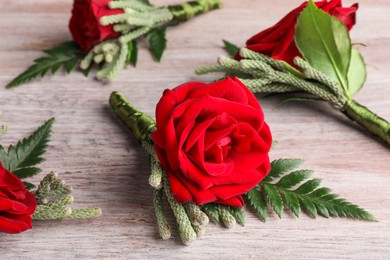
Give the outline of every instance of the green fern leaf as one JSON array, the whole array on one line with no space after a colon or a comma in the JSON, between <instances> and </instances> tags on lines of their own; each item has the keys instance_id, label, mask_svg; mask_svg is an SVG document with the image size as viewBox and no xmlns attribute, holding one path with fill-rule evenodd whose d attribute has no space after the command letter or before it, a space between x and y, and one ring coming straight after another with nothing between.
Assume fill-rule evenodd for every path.
<instances>
[{"instance_id":1,"label":"green fern leaf","mask_svg":"<svg viewBox=\"0 0 390 260\"><path fill-rule=\"evenodd\" d=\"M298 218L302 209L310 216L315 218L319 215L327 218L331 216L336 217L346 217L363 220L376 221L375 217L360 207L332 193L331 189L323 187L319 188L321 181L320 179L312 179L305 182L312 174L313 172L309 170L305 170L295 171L288 173L287 172L294 169L303 162L300 160L283 159L274 161L271 164L272 169L270 173L271 177L264 179L259 185L266 195L268 202L280 218L283 210L283 202ZM246 195L255 209L261 205L261 193L256 195L253 190ZM256 196L259 202L250 198ZM259 219L263 220L267 217L263 216ZM294 189L295 185L299 187Z\"/></svg>"},{"instance_id":2,"label":"green fern leaf","mask_svg":"<svg viewBox=\"0 0 390 260\"><path fill-rule=\"evenodd\" d=\"M265 183L263 183L262 186L267 197L269 201L269 202L279 217L280 219L284 208L283 200L279 192L274 185Z\"/></svg>"},{"instance_id":3,"label":"green fern leaf","mask_svg":"<svg viewBox=\"0 0 390 260\"><path fill-rule=\"evenodd\" d=\"M280 159L278 160L274 160L271 164L271 171L263 181L266 182L270 182L279 177L285 173L291 170L298 168L304 161L300 159Z\"/></svg>"},{"instance_id":4,"label":"green fern leaf","mask_svg":"<svg viewBox=\"0 0 390 260\"><path fill-rule=\"evenodd\" d=\"M22 179L33 176L39 173L41 169L34 167L32 167L44 161L42 156L45 152L49 139L54 118L52 118L45 123L40 127L31 135L18 142L16 146L10 146L6 154L5 151L1 146L0 151L0 160L5 168L12 172L17 176Z\"/></svg>"},{"instance_id":5,"label":"green fern leaf","mask_svg":"<svg viewBox=\"0 0 390 260\"><path fill-rule=\"evenodd\" d=\"M235 56L239 51L239 47L232 43L226 40L223 40L225 50L226 50L231 57L235 57Z\"/></svg>"},{"instance_id":6,"label":"green fern leaf","mask_svg":"<svg viewBox=\"0 0 390 260\"><path fill-rule=\"evenodd\" d=\"M201 210L204 212L212 219L216 222L220 224L221 224L220 219L220 215L218 211L218 205L213 203L209 203L201 206Z\"/></svg>"},{"instance_id":7,"label":"green fern leaf","mask_svg":"<svg viewBox=\"0 0 390 260\"><path fill-rule=\"evenodd\" d=\"M73 42L68 42L56 47L52 49L46 50L44 51L48 56L36 59L34 64L25 71L19 75L5 87L10 88L15 87L39 77L43 77L50 71L54 75L63 65L69 74L76 66L83 56L78 46Z\"/></svg>"},{"instance_id":8,"label":"green fern leaf","mask_svg":"<svg viewBox=\"0 0 390 260\"><path fill-rule=\"evenodd\" d=\"M149 39L150 51L157 61L160 61L164 52L166 48L166 41L167 43L166 36L166 29L165 27L163 28L159 28L155 29L149 33Z\"/></svg>"},{"instance_id":9,"label":"green fern leaf","mask_svg":"<svg viewBox=\"0 0 390 260\"><path fill-rule=\"evenodd\" d=\"M314 172L310 170L301 170L299 171L295 171L283 177L277 182L275 186L288 189L300 183L304 180L308 179Z\"/></svg>"},{"instance_id":10,"label":"green fern leaf","mask_svg":"<svg viewBox=\"0 0 390 260\"><path fill-rule=\"evenodd\" d=\"M258 215L259 219L264 222L266 221L268 214L268 208L266 202L261 193L260 188L257 186L251 190L244 195L244 198L247 200Z\"/></svg>"}]
</instances>

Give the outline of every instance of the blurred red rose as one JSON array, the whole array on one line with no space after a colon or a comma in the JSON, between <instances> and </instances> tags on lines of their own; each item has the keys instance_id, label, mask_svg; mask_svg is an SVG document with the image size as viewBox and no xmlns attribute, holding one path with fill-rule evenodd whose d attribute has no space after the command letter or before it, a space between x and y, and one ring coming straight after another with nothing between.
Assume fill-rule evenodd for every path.
<instances>
[{"instance_id":1,"label":"blurred red rose","mask_svg":"<svg viewBox=\"0 0 390 260\"><path fill-rule=\"evenodd\" d=\"M13 174L4 168L0 162L0 232L11 233L19 233L32 228L32 218L31 216L35 211L37 204L35 197L32 193L26 190L25 186L18 177Z\"/></svg>"},{"instance_id":2,"label":"blurred red rose","mask_svg":"<svg viewBox=\"0 0 390 260\"><path fill-rule=\"evenodd\" d=\"M177 87L172 90L166 90L156 108L156 119L157 129L152 135L158 157L169 178L173 194L178 201L182 203L193 201L200 205L212 202L241 207L243 203L242 195L259 183L268 173L270 169L270 165L268 153L271 147L272 139L269 127L264 121L264 115L256 97L237 79L228 78L223 80L209 84L198 82L190 82Z\"/></svg>"},{"instance_id":3,"label":"blurred red rose","mask_svg":"<svg viewBox=\"0 0 390 260\"><path fill-rule=\"evenodd\" d=\"M112 39L118 37L120 33L113 31L113 25L103 26L100 23L100 18L104 16L123 13L123 9L108 9L108 3L112 0L75 0L73 5L72 16L69 25L70 30L74 40L80 47L83 52L87 52L93 48L97 44L109 39Z\"/></svg>"},{"instance_id":4,"label":"blurred red rose","mask_svg":"<svg viewBox=\"0 0 390 260\"><path fill-rule=\"evenodd\" d=\"M251 37L246 43L246 47L251 50L267 55L275 59L284 61L292 65L294 58L301 55L295 44L294 39L296 23L299 15L306 6L308 2L305 2L289 13L276 24L273 26ZM358 4L355 4L350 7L342 7L342 0L333 0L329 1L325 0L324 1L316 2L317 7L341 20L349 30L353 27L356 21L356 12L358 8ZM235 58L240 59L239 54Z\"/></svg>"}]
</instances>

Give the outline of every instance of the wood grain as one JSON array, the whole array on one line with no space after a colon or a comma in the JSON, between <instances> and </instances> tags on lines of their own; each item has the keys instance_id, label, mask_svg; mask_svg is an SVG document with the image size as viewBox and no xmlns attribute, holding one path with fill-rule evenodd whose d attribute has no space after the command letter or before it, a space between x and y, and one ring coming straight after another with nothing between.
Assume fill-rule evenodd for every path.
<instances>
[{"instance_id":1,"label":"wood grain","mask_svg":"<svg viewBox=\"0 0 390 260\"><path fill-rule=\"evenodd\" d=\"M109 94L114 90L120 90L135 105L151 116L163 90L191 80L212 81L218 75L195 76L194 67L215 63L217 57L223 53L221 39L227 39L240 45L251 35L273 24L287 12L299 4L301 0L287 1L228 1L224 1L224 9L213 12L168 31L168 48L161 63L154 63L145 47L141 46L138 66L122 72L118 79L110 84L103 84L74 72L70 77L63 73L10 90L3 88L11 79L30 65L32 60L42 55L41 51L71 38L67 28L72 0L3 0L1 10L0 37L0 109L5 117L0 121L9 124L9 133L0 141L6 146L29 134L50 117L56 117L52 139L42 168L47 172L54 170L73 186L77 207L100 206L104 215L96 220L35 222L33 230L17 235L0 234L1 259L77 259L224 258L305 259L324 258L383 259L390 258L390 154L388 148L325 104L319 104L309 107L302 103L277 104L278 98L260 100L275 139L280 143L272 153L272 158L289 157L306 159L305 168L316 169L316 177L324 179L324 185L333 188L335 192L365 208L380 220L376 223L339 219L311 219L305 216L297 219L290 214L284 214L281 220L273 213L267 223L259 222L250 211L246 211L246 226L227 230L211 223L205 235L190 246L182 246L175 231L172 240L162 241L158 237L152 204L152 190L147 184L149 169L146 154L111 112L107 104ZM361 49L368 65L368 80L363 90L356 96L357 100L385 118L390 119L390 17L390 5L387 0L375 1L362 1L358 14L358 22L352 33L354 42L362 42L368 45ZM181 2L160 0L153 3L162 4ZM350 5L354 1L344 1Z\"/></svg>"}]
</instances>

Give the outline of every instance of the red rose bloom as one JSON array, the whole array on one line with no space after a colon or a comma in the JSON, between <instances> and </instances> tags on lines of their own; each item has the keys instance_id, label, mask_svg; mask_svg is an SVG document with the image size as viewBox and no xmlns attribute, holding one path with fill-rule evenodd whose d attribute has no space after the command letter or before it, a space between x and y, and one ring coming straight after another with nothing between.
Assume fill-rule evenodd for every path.
<instances>
[{"instance_id":1,"label":"red rose bloom","mask_svg":"<svg viewBox=\"0 0 390 260\"><path fill-rule=\"evenodd\" d=\"M268 153L271 147L272 139L269 127L264 121L264 116L261 108L255 96L236 78L228 78L224 80L209 84L198 82L187 83L170 90L166 90L156 108L156 119L157 129L152 135L158 157L163 167L167 172L173 194L178 201L182 203L193 201L200 205L207 203L214 202L240 207L244 204L241 195L254 187L268 174L270 167Z\"/></svg>"},{"instance_id":2,"label":"red rose bloom","mask_svg":"<svg viewBox=\"0 0 390 260\"><path fill-rule=\"evenodd\" d=\"M275 25L251 37L246 43L248 49L267 55L275 59L284 61L292 65L293 65L293 59L298 56L301 57L300 53L294 42L295 29L297 20L300 14L306 6L307 1L300 6L289 13ZM342 6L341 0L333 0L329 1L325 0L320 2L316 2L317 7L341 20L349 30L354 26L356 19L356 12L358 8L358 4L354 4L353 6L347 8ZM236 59L240 59L239 55L237 55Z\"/></svg>"},{"instance_id":3,"label":"red rose bloom","mask_svg":"<svg viewBox=\"0 0 390 260\"><path fill-rule=\"evenodd\" d=\"M34 212L37 205L35 197L31 192L27 191L24 185L19 178L4 168L0 162L0 232L11 233L19 233L32 228L32 218L31 216Z\"/></svg>"},{"instance_id":4,"label":"red rose bloom","mask_svg":"<svg viewBox=\"0 0 390 260\"><path fill-rule=\"evenodd\" d=\"M82 51L87 52L93 48L97 44L109 39L115 38L119 36L119 33L113 30L113 25L103 26L100 23L100 18L104 16L123 13L123 9L114 9L112 10L108 8L108 3L112 0L75 0L72 12L72 16L69 25L70 30L74 40L80 47Z\"/></svg>"}]
</instances>

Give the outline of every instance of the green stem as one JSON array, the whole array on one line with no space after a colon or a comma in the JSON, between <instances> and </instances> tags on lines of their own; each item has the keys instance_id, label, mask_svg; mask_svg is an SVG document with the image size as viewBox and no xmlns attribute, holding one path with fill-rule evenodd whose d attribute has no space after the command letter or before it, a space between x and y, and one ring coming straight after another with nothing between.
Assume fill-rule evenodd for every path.
<instances>
[{"instance_id":1,"label":"green stem","mask_svg":"<svg viewBox=\"0 0 390 260\"><path fill-rule=\"evenodd\" d=\"M130 130L138 141L141 142L148 139L149 135L155 128L155 121L151 118L140 111L130 104L124 96L118 92L113 92L109 99L109 103L115 113Z\"/></svg>"},{"instance_id":2,"label":"green stem","mask_svg":"<svg viewBox=\"0 0 390 260\"><path fill-rule=\"evenodd\" d=\"M168 6L168 8L174 17L173 20L178 23L184 22L196 16L207 12L211 10L218 9L222 7L222 4L220 0L197 0L195 1L191 1L183 3L176 5Z\"/></svg>"},{"instance_id":3,"label":"green stem","mask_svg":"<svg viewBox=\"0 0 390 260\"><path fill-rule=\"evenodd\" d=\"M343 113L351 119L359 124L365 128L373 134L379 137L388 144L390 144L390 126L389 122L382 118L378 116L366 107L361 105L354 100L350 100L345 103L343 110L344 109Z\"/></svg>"}]
</instances>

